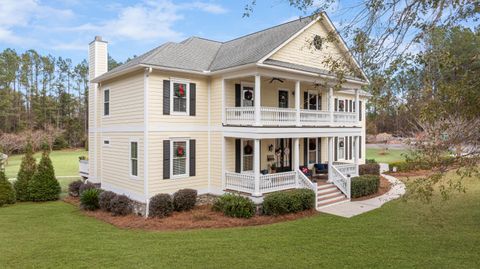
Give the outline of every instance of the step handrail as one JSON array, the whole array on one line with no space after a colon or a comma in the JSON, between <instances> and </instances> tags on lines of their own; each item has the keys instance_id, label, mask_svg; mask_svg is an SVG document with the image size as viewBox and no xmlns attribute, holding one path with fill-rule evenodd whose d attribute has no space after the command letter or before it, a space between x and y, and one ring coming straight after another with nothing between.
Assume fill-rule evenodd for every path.
<instances>
[{"instance_id":1,"label":"step handrail","mask_svg":"<svg viewBox=\"0 0 480 269\"><path fill-rule=\"evenodd\" d=\"M331 178L332 181L340 190L341 191L345 194L348 199L351 199L351 178L345 175L339 171L335 165L332 165L332 173L333 171Z\"/></svg>"}]
</instances>

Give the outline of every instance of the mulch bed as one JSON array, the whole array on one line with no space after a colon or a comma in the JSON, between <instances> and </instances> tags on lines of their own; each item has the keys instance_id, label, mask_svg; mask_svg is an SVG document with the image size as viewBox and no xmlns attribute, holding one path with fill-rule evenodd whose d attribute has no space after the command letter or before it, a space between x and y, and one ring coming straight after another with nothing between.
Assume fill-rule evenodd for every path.
<instances>
[{"instance_id":1,"label":"mulch bed","mask_svg":"<svg viewBox=\"0 0 480 269\"><path fill-rule=\"evenodd\" d=\"M392 185L387 179L381 176L380 177L380 184L379 189L377 193L366 196L361 197L357 198L353 198L350 200L355 201L361 201L377 197L382 195L386 193L391 189Z\"/></svg>"},{"instance_id":2,"label":"mulch bed","mask_svg":"<svg viewBox=\"0 0 480 269\"><path fill-rule=\"evenodd\" d=\"M279 216L255 216L249 219L232 218L224 216L222 212L215 212L211 210L211 206L199 206L188 212L175 212L169 217L161 219L157 218L150 218L146 219L141 216L132 215L124 216L112 216L110 213L99 210L95 211L82 211L83 214L103 221L111 224L119 228L148 230L159 231L186 230L197 229L220 228L254 226L270 224L298 219L313 216L319 214L314 210L305 211L297 213ZM78 198L70 197L63 198L65 202L78 206L80 203Z\"/></svg>"}]
</instances>

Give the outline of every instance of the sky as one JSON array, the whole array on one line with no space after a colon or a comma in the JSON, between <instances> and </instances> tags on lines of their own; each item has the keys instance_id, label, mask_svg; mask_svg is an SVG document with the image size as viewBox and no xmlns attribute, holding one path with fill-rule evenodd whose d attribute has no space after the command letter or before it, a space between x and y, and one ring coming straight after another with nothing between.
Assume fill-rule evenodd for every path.
<instances>
[{"instance_id":1,"label":"sky","mask_svg":"<svg viewBox=\"0 0 480 269\"><path fill-rule=\"evenodd\" d=\"M0 50L13 47L18 53L32 48L45 55L50 54L57 57L71 58L75 64L86 58L88 45L97 34L109 43L109 53L116 60L123 61L130 57L141 54L168 41L179 42L191 36L197 36L220 41L225 41L298 18L303 14L289 5L287 0L259 0L251 17L243 18L244 7L251 0L231 0L227 1L207 0L185 0L181 1L165 0L19 0L0 0ZM339 5L335 3L328 12L334 20L339 22L346 17L337 16Z\"/></svg>"}]
</instances>

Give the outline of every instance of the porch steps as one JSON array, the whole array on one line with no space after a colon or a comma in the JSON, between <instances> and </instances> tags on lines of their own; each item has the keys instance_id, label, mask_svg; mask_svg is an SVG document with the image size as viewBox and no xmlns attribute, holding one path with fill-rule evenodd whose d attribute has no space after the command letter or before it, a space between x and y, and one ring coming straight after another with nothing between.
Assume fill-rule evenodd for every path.
<instances>
[{"instance_id":1,"label":"porch steps","mask_svg":"<svg viewBox=\"0 0 480 269\"><path fill-rule=\"evenodd\" d=\"M348 201L347 197L333 184L331 183L322 183L318 185L317 190L317 209L343 202Z\"/></svg>"}]
</instances>

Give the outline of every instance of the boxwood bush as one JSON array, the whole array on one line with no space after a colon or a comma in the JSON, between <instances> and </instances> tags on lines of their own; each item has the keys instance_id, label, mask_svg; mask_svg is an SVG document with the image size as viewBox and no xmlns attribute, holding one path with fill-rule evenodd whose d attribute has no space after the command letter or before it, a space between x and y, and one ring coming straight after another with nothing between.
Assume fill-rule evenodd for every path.
<instances>
[{"instance_id":1,"label":"boxwood bush","mask_svg":"<svg viewBox=\"0 0 480 269\"><path fill-rule=\"evenodd\" d=\"M268 195L264 198L263 205L263 213L266 215L280 215L299 212L305 210L313 208L315 204L315 194L312 190L306 189L297 189L293 190L273 193Z\"/></svg>"},{"instance_id":2,"label":"boxwood bush","mask_svg":"<svg viewBox=\"0 0 480 269\"><path fill-rule=\"evenodd\" d=\"M377 192L379 188L380 184L380 177L377 175L363 175L356 177L352 178L351 185L351 196L352 198L356 198L373 194Z\"/></svg>"},{"instance_id":3,"label":"boxwood bush","mask_svg":"<svg viewBox=\"0 0 480 269\"><path fill-rule=\"evenodd\" d=\"M95 188L92 189L88 189L82 192L80 196L80 205L82 209L91 211L95 210L99 208L99 196L102 190Z\"/></svg>"},{"instance_id":4,"label":"boxwood bush","mask_svg":"<svg viewBox=\"0 0 480 269\"><path fill-rule=\"evenodd\" d=\"M171 195L167 194L158 194L151 198L149 205L149 215L152 217L157 217L161 218L169 216L172 214L174 207L173 208L173 203Z\"/></svg>"},{"instance_id":5,"label":"boxwood bush","mask_svg":"<svg viewBox=\"0 0 480 269\"><path fill-rule=\"evenodd\" d=\"M117 216L123 216L131 213L132 211L132 202L127 196L123 195L116 195L111 199L110 204L110 212L112 212L112 215Z\"/></svg>"},{"instance_id":6,"label":"boxwood bush","mask_svg":"<svg viewBox=\"0 0 480 269\"><path fill-rule=\"evenodd\" d=\"M251 199L239 195L231 194L224 194L218 198L215 202L213 206L213 210L223 212L223 214L230 217L241 218L252 218L255 214L256 208L254 203Z\"/></svg>"},{"instance_id":7,"label":"boxwood bush","mask_svg":"<svg viewBox=\"0 0 480 269\"><path fill-rule=\"evenodd\" d=\"M114 192L108 191L103 191L99 196L99 203L100 209L105 210L103 211L111 212L111 200L117 196Z\"/></svg>"},{"instance_id":8,"label":"boxwood bush","mask_svg":"<svg viewBox=\"0 0 480 269\"><path fill-rule=\"evenodd\" d=\"M182 189L173 194L173 200L174 210L177 211L186 211L191 210L195 206L197 195L197 191L192 189Z\"/></svg>"},{"instance_id":9,"label":"boxwood bush","mask_svg":"<svg viewBox=\"0 0 480 269\"><path fill-rule=\"evenodd\" d=\"M79 180L78 180L70 183L68 187L69 193L70 196L74 197L78 197L80 194L80 188L83 184L83 181Z\"/></svg>"},{"instance_id":10,"label":"boxwood bush","mask_svg":"<svg viewBox=\"0 0 480 269\"><path fill-rule=\"evenodd\" d=\"M365 164L359 165L359 174L362 175L379 175L380 173L380 165L377 163L369 163Z\"/></svg>"}]
</instances>

